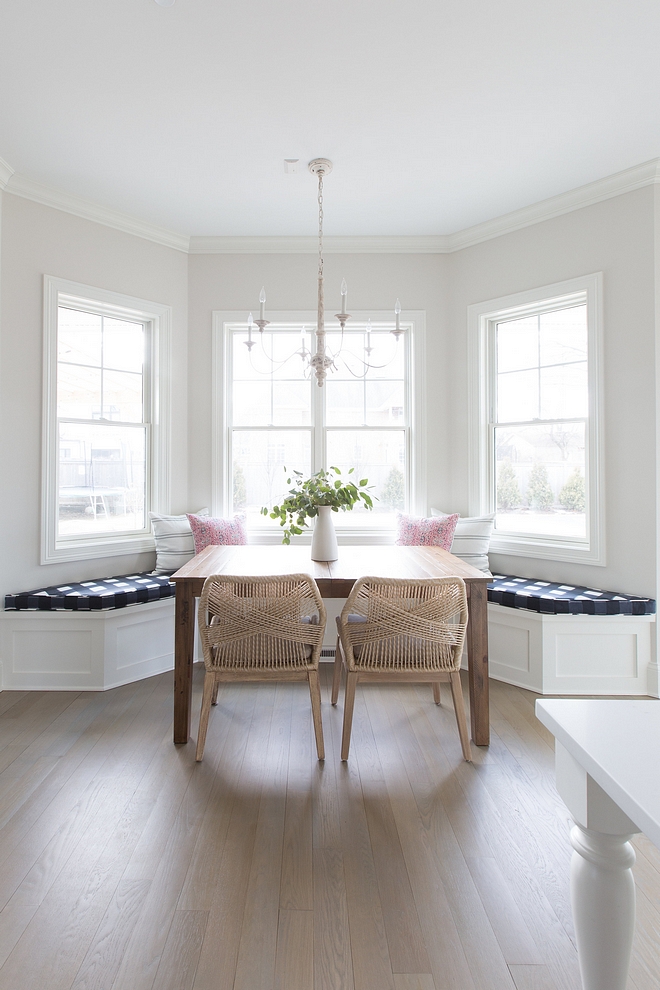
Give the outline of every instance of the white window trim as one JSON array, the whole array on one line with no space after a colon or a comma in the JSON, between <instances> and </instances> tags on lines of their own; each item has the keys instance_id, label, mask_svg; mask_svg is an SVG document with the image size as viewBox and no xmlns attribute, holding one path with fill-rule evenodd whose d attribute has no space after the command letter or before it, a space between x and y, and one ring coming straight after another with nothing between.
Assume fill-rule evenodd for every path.
<instances>
[{"instance_id":1,"label":"white window trim","mask_svg":"<svg viewBox=\"0 0 660 990\"><path fill-rule=\"evenodd\" d=\"M503 320L521 318L545 301L570 305L572 301L587 300L588 342L589 421L586 447L589 531L586 543L524 535L493 535L490 546L491 552L516 556L605 565L605 525L602 356L603 324L603 276L600 272L468 306L469 496L470 516L494 512L493 458L490 448L488 429L492 382L489 342L492 325Z\"/></svg>"},{"instance_id":2,"label":"white window trim","mask_svg":"<svg viewBox=\"0 0 660 990\"><path fill-rule=\"evenodd\" d=\"M212 329L212 512L216 515L227 514L230 502L229 493L231 474L229 459L229 446L226 440L230 395L225 387L230 334L233 327L246 324L245 312L213 311ZM410 405L408 409L408 429L410 433L408 475L410 490L410 512L425 514L427 507L426 484L425 383L424 379L425 357L425 311L407 311L400 324L406 332L406 346L410 347L409 364L413 388L406 391ZM349 545L392 543L393 529L342 527L339 518L335 525L340 542ZM286 323L316 325L317 313L310 311L269 312L270 321L275 325ZM374 325L393 323L391 311L356 311L351 315L356 324L365 323L369 317ZM256 529L250 531L251 542L271 544L282 543L280 528ZM294 537L292 542L311 543L312 526L309 531L301 537Z\"/></svg>"},{"instance_id":3,"label":"white window trim","mask_svg":"<svg viewBox=\"0 0 660 990\"><path fill-rule=\"evenodd\" d=\"M137 534L119 535L105 534L57 543L58 500L57 371L57 341L58 309L60 305L76 306L106 315L149 324L151 340L150 389L151 417L147 487L147 510L168 513L170 503L170 421L171 391L170 346L172 315L171 307L103 289L44 275L44 396L43 401L41 563L104 557L152 551L156 545L148 528Z\"/></svg>"}]
</instances>

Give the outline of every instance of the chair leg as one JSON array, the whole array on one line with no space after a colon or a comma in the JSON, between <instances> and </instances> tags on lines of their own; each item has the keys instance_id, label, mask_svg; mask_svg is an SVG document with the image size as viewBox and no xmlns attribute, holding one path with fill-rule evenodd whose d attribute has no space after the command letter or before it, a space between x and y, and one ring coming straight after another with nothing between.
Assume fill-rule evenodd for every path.
<instances>
[{"instance_id":1,"label":"chair leg","mask_svg":"<svg viewBox=\"0 0 660 990\"><path fill-rule=\"evenodd\" d=\"M214 684L211 705L216 706L217 704L217 700L220 680L216 678Z\"/></svg>"},{"instance_id":2,"label":"chair leg","mask_svg":"<svg viewBox=\"0 0 660 990\"><path fill-rule=\"evenodd\" d=\"M344 712L341 752L341 760L345 762L348 758L350 743L356 685L358 676L357 672L353 671L347 671L345 691Z\"/></svg>"},{"instance_id":3,"label":"chair leg","mask_svg":"<svg viewBox=\"0 0 660 990\"><path fill-rule=\"evenodd\" d=\"M324 760L325 756L322 724L320 682L318 670L309 670L308 676L310 695L318 760Z\"/></svg>"},{"instance_id":4,"label":"chair leg","mask_svg":"<svg viewBox=\"0 0 660 990\"><path fill-rule=\"evenodd\" d=\"M441 698L440 685L439 681L433 681L432 683L433 691L433 695L434 701L436 705L441 705Z\"/></svg>"},{"instance_id":5,"label":"chair leg","mask_svg":"<svg viewBox=\"0 0 660 990\"><path fill-rule=\"evenodd\" d=\"M338 636L336 646L336 650L333 673L331 700L332 705L336 705L338 698L340 685L343 659L342 661L342 649L340 640Z\"/></svg>"},{"instance_id":6,"label":"chair leg","mask_svg":"<svg viewBox=\"0 0 660 990\"><path fill-rule=\"evenodd\" d=\"M202 761L204 751L209 719L210 711L216 678L214 672L206 671L204 680L202 702L200 716L196 754L196 762Z\"/></svg>"},{"instance_id":7,"label":"chair leg","mask_svg":"<svg viewBox=\"0 0 660 990\"><path fill-rule=\"evenodd\" d=\"M459 735L464 759L469 762L472 762L471 747L468 732L465 708L461 684L460 675L458 671L452 671L450 675L451 689Z\"/></svg>"}]
</instances>

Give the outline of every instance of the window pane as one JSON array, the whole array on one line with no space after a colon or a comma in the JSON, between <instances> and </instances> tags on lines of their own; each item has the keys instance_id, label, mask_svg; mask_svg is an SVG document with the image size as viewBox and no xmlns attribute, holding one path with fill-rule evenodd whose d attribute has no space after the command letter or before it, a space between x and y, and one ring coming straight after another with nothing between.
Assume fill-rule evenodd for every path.
<instances>
[{"instance_id":1,"label":"window pane","mask_svg":"<svg viewBox=\"0 0 660 990\"><path fill-rule=\"evenodd\" d=\"M58 360L79 364L88 364L98 367L101 363L101 334L102 320L101 316L59 307L58 312Z\"/></svg>"},{"instance_id":2,"label":"window pane","mask_svg":"<svg viewBox=\"0 0 660 990\"><path fill-rule=\"evenodd\" d=\"M367 382L365 386L366 400L367 425L376 426L403 424L404 404L404 391L403 382L379 381L377 382Z\"/></svg>"},{"instance_id":3,"label":"window pane","mask_svg":"<svg viewBox=\"0 0 660 990\"><path fill-rule=\"evenodd\" d=\"M113 371L103 371L103 416L107 419L126 422L142 422L143 418L142 374Z\"/></svg>"},{"instance_id":4,"label":"window pane","mask_svg":"<svg viewBox=\"0 0 660 990\"><path fill-rule=\"evenodd\" d=\"M112 532L143 531L146 525L145 503L146 499L146 432L144 428L116 427L108 425L60 424L59 437L59 468L58 483L59 493L58 536L95 535Z\"/></svg>"},{"instance_id":5,"label":"window pane","mask_svg":"<svg viewBox=\"0 0 660 990\"><path fill-rule=\"evenodd\" d=\"M267 521L259 513L262 506L276 504L280 501L288 488L286 480L290 475L284 473L284 466L288 471L301 470L307 478L311 472L311 436L309 430L301 431L251 431L233 430L233 510L246 512L249 524L263 524Z\"/></svg>"},{"instance_id":6,"label":"window pane","mask_svg":"<svg viewBox=\"0 0 660 990\"><path fill-rule=\"evenodd\" d=\"M542 365L579 361L587 361L587 311L585 305L540 315L540 361Z\"/></svg>"},{"instance_id":7,"label":"window pane","mask_svg":"<svg viewBox=\"0 0 660 990\"><path fill-rule=\"evenodd\" d=\"M336 525L346 526L387 525L394 527L394 511L405 508L405 431L355 431L333 430L327 433L327 464L338 466L346 474L351 467L355 469L354 473L358 480L367 478L371 487L370 493L374 499L373 513L358 505L351 512L341 513L335 521Z\"/></svg>"},{"instance_id":8,"label":"window pane","mask_svg":"<svg viewBox=\"0 0 660 990\"><path fill-rule=\"evenodd\" d=\"M558 365L540 370L540 386L541 394L540 417L546 419L573 418L588 416L588 386L586 361L576 364Z\"/></svg>"},{"instance_id":9,"label":"window pane","mask_svg":"<svg viewBox=\"0 0 660 990\"><path fill-rule=\"evenodd\" d=\"M273 426L284 426L309 425L311 416L310 389L310 383L306 381L274 381L273 386Z\"/></svg>"},{"instance_id":10,"label":"window pane","mask_svg":"<svg viewBox=\"0 0 660 990\"><path fill-rule=\"evenodd\" d=\"M504 322L497 324L497 368L499 373L532 368L538 366L538 316L533 316L522 319Z\"/></svg>"},{"instance_id":11,"label":"window pane","mask_svg":"<svg viewBox=\"0 0 660 990\"><path fill-rule=\"evenodd\" d=\"M234 384L233 393L233 421L235 425L244 426L260 425L266 426L271 424L271 384L269 379L258 382L238 382Z\"/></svg>"},{"instance_id":12,"label":"window pane","mask_svg":"<svg viewBox=\"0 0 660 990\"><path fill-rule=\"evenodd\" d=\"M58 413L59 417L87 419L98 419L101 414L101 388L102 374L100 369L66 364L58 364Z\"/></svg>"},{"instance_id":13,"label":"window pane","mask_svg":"<svg viewBox=\"0 0 660 990\"><path fill-rule=\"evenodd\" d=\"M364 424L364 385L362 381L336 381L333 375L333 381L328 381L324 384L326 404L326 421L328 425L334 426Z\"/></svg>"},{"instance_id":14,"label":"window pane","mask_svg":"<svg viewBox=\"0 0 660 990\"><path fill-rule=\"evenodd\" d=\"M538 369L527 371L516 371L498 375L497 382L497 420L503 422L528 421L539 417L539 399L538 388L539 378Z\"/></svg>"},{"instance_id":15,"label":"window pane","mask_svg":"<svg viewBox=\"0 0 660 990\"><path fill-rule=\"evenodd\" d=\"M586 428L584 423L538 425L515 428L495 428L497 495L496 530L500 533L520 533L585 539L587 534L586 518L585 447Z\"/></svg>"},{"instance_id":16,"label":"window pane","mask_svg":"<svg viewBox=\"0 0 660 990\"><path fill-rule=\"evenodd\" d=\"M141 324L113 319L105 317L103 323L103 363L105 367L120 370L136 372L142 372L144 359L144 328Z\"/></svg>"}]
</instances>

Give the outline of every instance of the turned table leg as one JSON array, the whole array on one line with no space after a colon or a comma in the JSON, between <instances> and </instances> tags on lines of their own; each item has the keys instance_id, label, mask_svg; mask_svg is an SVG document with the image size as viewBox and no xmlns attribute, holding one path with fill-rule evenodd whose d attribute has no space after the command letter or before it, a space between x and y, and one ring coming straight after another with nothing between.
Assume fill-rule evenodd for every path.
<instances>
[{"instance_id":1,"label":"turned table leg","mask_svg":"<svg viewBox=\"0 0 660 990\"><path fill-rule=\"evenodd\" d=\"M631 953L635 921L635 889L632 868L635 861L635 853L630 843L631 835L615 835L601 833L576 824L571 831L571 843L574 849L571 865L571 896L580 968L584 990L625 990Z\"/></svg>"}]
</instances>

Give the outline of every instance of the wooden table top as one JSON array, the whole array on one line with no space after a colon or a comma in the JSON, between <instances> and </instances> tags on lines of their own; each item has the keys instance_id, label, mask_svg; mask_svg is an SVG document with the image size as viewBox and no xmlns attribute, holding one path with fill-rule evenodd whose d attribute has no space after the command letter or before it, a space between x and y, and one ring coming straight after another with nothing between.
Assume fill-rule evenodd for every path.
<instances>
[{"instance_id":1,"label":"wooden table top","mask_svg":"<svg viewBox=\"0 0 660 990\"><path fill-rule=\"evenodd\" d=\"M468 584L477 581L487 582L489 578L480 571L438 546L410 547L389 545L355 546L344 545L339 547L339 560L329 562L311 561L309 546L286 546L280 545L210 546L189 561L171 577L174 582L187 581L200 590L206 577L213 574L232 574L250 576L295 573L309 574L315 579L323 597L347 597L356 579L364 575L418 579L460 575Z\"/></svg>"}]
</instances>

